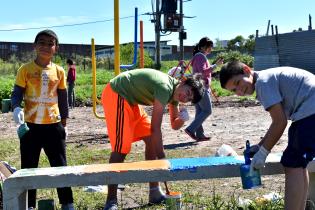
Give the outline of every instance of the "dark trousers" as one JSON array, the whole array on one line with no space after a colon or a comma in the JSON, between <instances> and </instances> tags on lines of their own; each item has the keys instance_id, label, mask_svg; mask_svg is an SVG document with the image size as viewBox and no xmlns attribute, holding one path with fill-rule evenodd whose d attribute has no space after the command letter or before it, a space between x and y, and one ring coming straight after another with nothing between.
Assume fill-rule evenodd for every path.
<instances>
[{"instance_id":1,"label":"dark trousers","mask_svg":"<svg viewBox=\"0 0 315 210\"><path fill-rule=\"evenodd\" d=\"M30 129L20 140L21 166L21 168L37 168L38 166L41 149L43 149L48 158L51 167L63 166L67 165L65 145L65 131L61 123L49 124L38 124L26 123ZM58 195L60 203L63 204L73 203L73 198L72 191L70 187L64 188L57 188ZM28 191L28 207L36 207L36 189Z\"/></svg>"},{"instance_id":2,"label":"dark trousers","mask_svg":"<svg viewBox=\"0 0 315 210\"><path fill-rule=\"evenodd\" d=\"M75 83L73 82L68 82L68 103L70 108L74 108L75 106L75 94L74 89Z\"/></svg>"}]
</instances>

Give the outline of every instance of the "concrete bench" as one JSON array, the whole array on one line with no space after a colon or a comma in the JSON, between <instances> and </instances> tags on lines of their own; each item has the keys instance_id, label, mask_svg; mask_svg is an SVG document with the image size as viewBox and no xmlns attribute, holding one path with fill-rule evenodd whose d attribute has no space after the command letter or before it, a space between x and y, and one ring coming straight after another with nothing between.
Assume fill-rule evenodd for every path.
<instances>
[{"instance_id":1,"label":"concrete bench","mask_svg":"<svg viewBox=\"0 0 315 210\"><path fill-rule=\"evenodd\" d=\"M85 186L94 185L122 184L131 183L142 183L158 181L174 181L217 178L236 177L240 177L240 165L244 163L244 158L241 156L231 157L212 157L190 158L168 159L163 160L145 161L126 163L104 164L87 165L60 167L41 168L33 169L23 169L19 170L5 180L3 187L4 188L3 197L4 210L23 210L27 209L27 190L32 189ZM270 154L267 159L266 166L261 172L262 175L267 175L280 174L284 173L282 166L279 162L282 154ZM315 163L313 160L309 165L309 170L315 173ZM315 193L310 192L311 199L315 201Z\"/></svg>"}]
</instances>

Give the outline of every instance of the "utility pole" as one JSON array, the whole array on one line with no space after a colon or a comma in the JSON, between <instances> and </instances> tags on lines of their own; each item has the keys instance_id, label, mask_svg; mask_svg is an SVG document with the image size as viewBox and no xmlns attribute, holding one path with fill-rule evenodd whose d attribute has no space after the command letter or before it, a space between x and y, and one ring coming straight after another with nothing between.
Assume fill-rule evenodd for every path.
<instances>
[{"instance_id":1,"label":"utility pole","mask_svg":"<svg viewBox=\"0 0 315 210\"><path fill-rule=\"evenodd\" d=\"M160 21L160 16L161 18L160 9L160 0L156 0L156 4L155 19L155 57L156 69L160 69L161 68L161 64L160 47L160 28L161 30Z\"/></svg>"},{"instance_id":2,"label":"utility pole","mask_svg":"<svg viewBox=\"0 0 315 210\"><path fill-rule=\"evenodd\" d=\"M184 60L184 48L183 44L184 34L183 17L183 0L180 0L180 23L179 38L180 54L180 60Z\"/></svg>"}]
</instances>

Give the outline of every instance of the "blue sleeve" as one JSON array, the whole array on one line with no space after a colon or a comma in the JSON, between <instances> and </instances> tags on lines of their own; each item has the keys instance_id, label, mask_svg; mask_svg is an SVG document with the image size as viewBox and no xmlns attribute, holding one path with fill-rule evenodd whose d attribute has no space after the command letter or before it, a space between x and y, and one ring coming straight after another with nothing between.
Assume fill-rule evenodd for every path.
<instances>
[{"instance_id":1,"label":"blue sleeve","mask_svg":"<svg viewBox=\"0 0 315 210\"><path fill-rule=\"evenodd\" d=\"M25 87L24 89L23 87L16 85L15 84L11 95L11 101L12 109L16 108L17 107L21 107L21 104L23 100L23 96L25 91Z\"/></svg>"},{"instance_id":2,"label":"blue sleeve","mask_svg":"<svg viewBox=\"0 0 315 210\"><path fill-rule=\"evenodd\" d=\"M57 89L58 99L58 105L60 113L61 119L63 119L68 118L69 114L68 116L69 111L67 97L67 90L65 89Z\"/></svg>"}]
</instances>

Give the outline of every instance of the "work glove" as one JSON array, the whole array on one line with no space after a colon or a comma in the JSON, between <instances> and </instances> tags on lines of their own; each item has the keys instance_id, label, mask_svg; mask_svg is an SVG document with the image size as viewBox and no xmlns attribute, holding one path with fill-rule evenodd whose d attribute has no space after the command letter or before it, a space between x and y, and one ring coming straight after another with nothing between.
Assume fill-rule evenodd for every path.
<instances>
[{"instance_id":1,"label":"work glove","mask_svg":"<svg viewBox=\"0 0 315 210\"><path fill-rule=\"evenodd\" d=\"M261 145L258 151L253 157L251 161L250 170L250 174L252 174L253 170L256 169L261 169L265 166L265 162L267 157L270 152L271 151L269 151L262 146Z\"/></svg>"},{"instance_id":2,"label":"work glove","mask_svg":"<svg viewBox=\"0 0 315 210\"><path fill-rule=\"evenodd\" d=\"M68 131L67 126L64 126L65 134L65 140L67 140L68 136Z\"/></svg>"},{"instance_id":3,"label":"work glove","mask_svg":"<svg viewBox=\"0 0 315 210\"><path fill-rule=\"evenodd\" d=\"M181 120L186 121L190 120L189 119L189 114L186 108L184 107L180 107L179 110L179 116L178 116Z\"/></svg>"},{"instance_id":4,"label":"work glove","mask_svg":"<svg viewBox=\"0 0 315 210\"><path fill-rule=\"evenodd\" d=\"M23 124L24 122L24 112L22 108L20 107L16 107L13 112L13 117L14 121L18 124Z\"/></svg>"},{"instance_id":5,"label":"work glove","mask_svg":"<svg viewBox=\"0 0 315 210\"><path fill-rule=\"evenodd\" d=\"M260 145L256 144L251 146L250 145L249 151L249 155L251 159L259 150L260 148Z\"/></svg>"}]
</instances>

